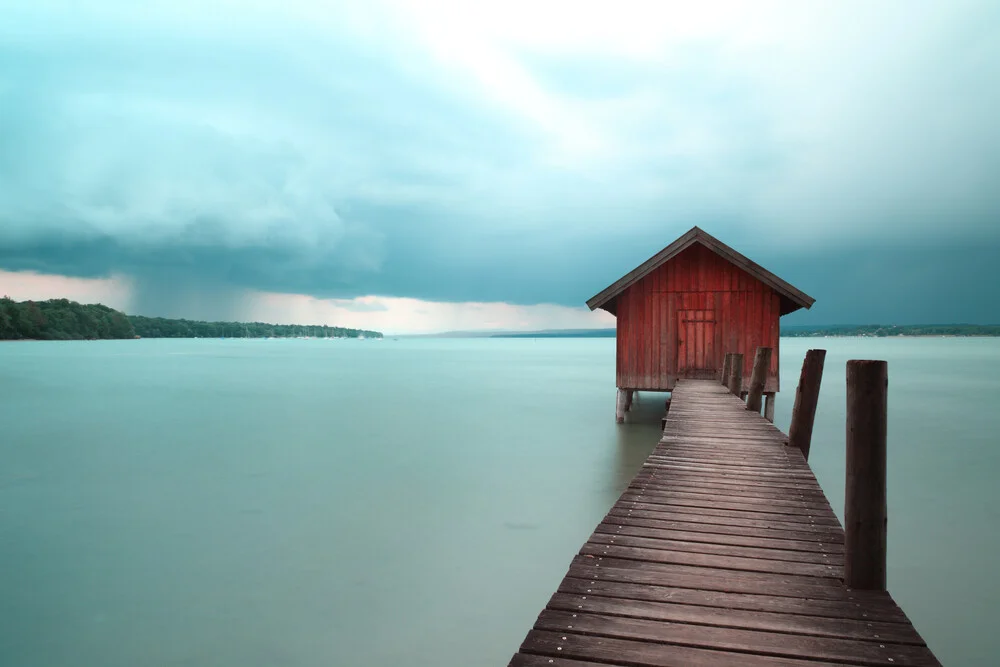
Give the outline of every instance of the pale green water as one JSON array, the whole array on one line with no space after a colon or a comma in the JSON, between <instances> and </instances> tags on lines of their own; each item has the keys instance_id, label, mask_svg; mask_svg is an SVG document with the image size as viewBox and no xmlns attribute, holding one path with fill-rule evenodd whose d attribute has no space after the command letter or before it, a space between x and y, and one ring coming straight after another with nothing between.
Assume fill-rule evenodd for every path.
<instances>
[{"instance_id":1,"label":"pale green water","mask_svg":"<svg viewBox=\"0 0 1000 667\"><path fill-rule=\"evenodd\" d=\"M571 559L656 442L662 398L643 396L638 423L614 425L614 340L407 340L392 341L157 341L0 344L0 666L142 665L450 667L505 664L559 581ZM784 339L777 423L786 429L799 365L807 346L830 350L811 459L835 509L843 505L844 362L849 358L884 358L890 361L890 588L946 665L995 665L1000 588L992 567L1000 554L1000 512L994 479L1000 469L999 416L994 406L1000 393L1000 341L993 339Z\"/></svg>"}]
</instances>

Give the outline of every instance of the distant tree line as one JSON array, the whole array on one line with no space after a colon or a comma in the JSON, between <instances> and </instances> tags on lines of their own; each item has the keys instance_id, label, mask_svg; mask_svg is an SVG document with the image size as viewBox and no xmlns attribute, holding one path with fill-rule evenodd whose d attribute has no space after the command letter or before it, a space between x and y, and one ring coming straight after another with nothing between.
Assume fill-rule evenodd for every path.
<instances>
[{"instance_id":1,"label":"distant tree line","mask_svg":"<svg viewBox=\"0 0 1000 667\"><path fill-rule=\"evenodd\" d=\"M125 314L102 305L84 305L64 299L57 299L39 302L29 301L18 303L6 297L0 300L0 339L78 340L83 339L121 339L134 338L135 334L132 323Z\"/></svg>"},{"instance_id":2,"label":"distant tree line","mask_svg":"<svg viewBox=\"0 0 1000 667\"><path fill-rule=\"evenodd\" d=\"M979 325L951 324L949 325L851 325L782 327L781 335L785 337L848 336L878 337L905 336L1000 336L1000 325Z\"/></svg>"},{"instance_id":3,"label":"distant tree line","mask_svg":"<svg viewBox=\"0 0 1000 667\"><path fill-rule=\"evenodd\" d=\"M264 338L306 337L327 338L382 338L381 332L322 325L281 325L256 322L245 323L235 322L210 322L179 319L153 318L141 316L130 316L136 335L145 338Z\"/></svg>"},{"instance_id":4,"label":"distant tree line","mask_svg":"<svg viewBox=\"0 0 1000 667\"><path fill-rule=\"evenodd\" d=\"M74 340L152 338L261 338L267 337L382 338L381 332L338 327L302 325L279 325L263 323L213 322L131 316L99 304L84 305L65 299L17 302L5 297L0 300L0 340L32 339L37 340Z\"/></svg>"}]
</instances>

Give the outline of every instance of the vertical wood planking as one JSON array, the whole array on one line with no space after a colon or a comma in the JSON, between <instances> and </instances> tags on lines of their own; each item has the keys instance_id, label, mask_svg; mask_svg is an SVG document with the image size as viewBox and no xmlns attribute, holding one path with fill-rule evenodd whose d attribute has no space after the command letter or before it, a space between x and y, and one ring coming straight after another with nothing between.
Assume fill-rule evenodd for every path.
<instances>
[{"instance_id":1,"label":"vertical wood planking","mask_svg":"<svg viewBox=\"0 0 1000 667\"><path fill-rule=\"evenodd\" d=\"M624 386L625 375L629 369L628 358L628 336L630 335L631 321L631 317L628 306L628 291L626 290L619 299L617 309L618 313L617 317L618 323L618 327L617 336L619 340L618 349L618 355L619 365L617 375L617 383L619 387Z\"/></svg>"},{"instance_id":2,"label":"vertical wood planking","mask_svg":"<svg viewBox=\"0 0 1000 667\"><path fill-rule=\"evenodd\" d=\"M656 303L656 295L654 289L655 285L653 279L643 281L646 283L646 302L648 311L647 324L647 331L644 340L646 366L644 374L644 387L649 388L655 386L654 381L654 367L657 357L652 335L656 330L658 321Z\"/></svg>"},{"instance_id":3,"label":"vertical wood planking","mask_svg":"<svg viewBox=\"0 0 1000 667\"><path fill-rule=\"evenodd\" d=\"M667 270L665 265L661 274L663 291L662 298L663 307L660 320L661 331L660 336L665 343L661 348L661 383L664 388L669 387L669 382L671 357L667 332L667 325L670 308L670 298L668 292L669 287Z\"/></svg>"},{"instance_id":4,"label":"vertical wood planking","mask_svg":"<svg viewBox=\"0 0 1000 667\"><path fill-rule=\"evenodd\" d=\"M650 306L648 298L648 281L644 279L636 285L638 297L640 301L639 308L642 314L642 323L640 327L640 333L639 344L637 349L639 357L637 382L636 387L645 387L645 383L648 366L648 345L644 345L646 334L649 328L649 312Z\"/></svg>"},{"instance_id":5,"label":"vertical wood planking","mask_svg":"<svg viewBox=\"0 0 1000 667\"><path fill-rule=\"evenodd\" d=\"M750 318L750 325L749 334L747 342L747 353L745 359L744 391L748 389L752 374L756 350L759 345L759 325L761 317L759 305L759 299L760 293L757 289L757 281L752 279L749 286L749 291L751 307L749 312Z\"/></svg>"},{"instance_id":6,"label":"vertical wood planking","mask_svg":"<svg viewBox=\"0 0 1000 667\"><path fill-rule=\"evenodd\" d=\"M667 333L669 373L672 377L677 375L678 361L678 355L677 334L676 327L671 324L677 320L676 296L674 293L669 293L666 321L668 328Z\"/></svg>"},{"instance_id":7,"label":"vertical wood planking","mask_svg":"<svg viewBox=\"0 0 1000 667\"><path fill-rule=\"evenodd\" d=\"M633 317L633 334L630 340L630 355L631 359L630 380L630 387L636 386L640 369L639 348L641 344L642 328L643 322L640 296L637 290L629 288Z\"/></svg>"},{"instance_id":8,"label":"vertical wood planking","mask_svg":"<svg viewBox=\"0 0 1000 667\"><path fill-rule=\"evenodd\" d=\"M633 355L635 330L637 325L633 306L632 291L630 288L626 293L626 300L628 304L629 322L629 329L626 338L625 354L626 362L626 367L624 371L623 386L627 387L631 382L631 374L634 368L634 360Z\"/></svg>"},{"instance_id":9,"label":"vertical wood planking","mask_svg":"<svg viewBox=\"0 0 1000 667\"><path fill-rule=\"evenodd\" d=\"M764 393L778 391L780 297L763 283L709 250L696 244L623 291L618 302L618 370L616 375L619 385L625 388L669 389L679 374L679 366L693 370L721 370L726 351L744 354L742 391L746 389L751 375L753 354L757 347L771 347L773 351ZM683 348L678 345L678 336L684 340Z\"/></svg>"},{"instance_id":10,"label":"vertical wood planking","mask_svg":"<svg viewBox=\"0 0 1000 667\"><path fill-rule=\"evenodd\" d=\"M660 375L660 317L662 293L660 289L660 271L656 270L649 277L651 285L650 290L650 299L652 307L651 325L647 343L650 347L651 355L651 364L649 372L650 378L650 387L658 386Z\"/></svg>"},{"instance_id":11,"label":"vertical wood planking","mask_svg":"<svg viewBox=\"0 0 1000 667\"><path fill-rule=\"evenodd\" d=\"M723 293L717 291L713 293L713 312L716 323L714 330L713 343L713 367L718 369L722 367L722 363L721 352L723 347L721 337L723 329L720 315L722 308Z\"/></svg>"},{"instance_id":12,"label":"vertical wood planking","mask_svg":"<svg viewBox=\"0 0 1000 667\"><path fill-rule=\"evenodd\" d=\"M769 298L770 303L769 320L771 322L769 339L775 350L772 360L772 366L769 379L769 391L776 392L780 390L780 318L780 299L777 294L772 292Z\"/></svg>"},{"instance_id":13,"label":"vertical wood planking","mask_svg":"<svg viewBox=\"0 0 1000 667\"><path fill-rule=\"evenodd\" d=\"M705 368L705 345L706 327L702 319L703 310L694 311L696 320L694 325L696 338L695 363L694 368L699 369Z\"/></svg>"},{"instance_id":14,"label":"vertical wood planking","mask_svg":"<svg viewBox=\"0 0 1000 667\"><path fill-rule=\"evenodd\" d=\"M629 324L625 294L618 298L616 313L616 387L620 387L622 383L622 375L625 369L625 364L623 351L625 344L625 338Z\"/></svg>"}]
</instances>

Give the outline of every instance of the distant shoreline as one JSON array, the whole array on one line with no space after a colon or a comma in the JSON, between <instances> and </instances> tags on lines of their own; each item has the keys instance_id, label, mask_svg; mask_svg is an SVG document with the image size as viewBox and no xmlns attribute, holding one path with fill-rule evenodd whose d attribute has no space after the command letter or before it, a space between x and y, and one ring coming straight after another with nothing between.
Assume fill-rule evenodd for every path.
<instances>
[{"instance_id":1,"label":"distant shoreline","mask_svg":"<svg viewBox=\"0 0 1000 667\"><path fill-rule=\"evenodd\" d=\"M968 337L1000 337L1000 325L936 324L932 325L844 325L800 326L782 327L781 338L859 337L864 338L937 337L963 338ZM440 335L440 337L538 338L615 338L616 330L612 328L589 330L546 330L531 332L456 332Z\"/></svg>"},{"instance_id":2,"label":"distant shoreline","mask_svg":"<svg viewBox=\"0 0 1000 667\"><path fill-rule=\"evenodd\" d=\"M3 297L0 301L0 340L110 340L178 338L195 339L253 338L257 339L302 338L338 339L342 338L379 339L384 335L377 331L325 325L290 325L255 322L214 322L129 315L100 304L82 304L65 299L17 302Z\"/></svg>"}]
</instances>

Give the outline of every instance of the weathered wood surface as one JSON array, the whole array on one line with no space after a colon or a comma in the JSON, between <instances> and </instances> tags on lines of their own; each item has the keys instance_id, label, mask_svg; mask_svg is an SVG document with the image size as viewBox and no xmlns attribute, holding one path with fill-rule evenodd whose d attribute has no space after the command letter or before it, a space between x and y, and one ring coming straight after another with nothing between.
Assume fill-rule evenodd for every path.
<instances>
[{"instance_id":1,"label":"weathered wood surface","mask_svg":"<svg viewBox=\"0 0 1000 667\"><path fill-rule=\"evenodd\" d=\"M628 400L627 395L628 390L620 388L617 390L616 411L616 423L623 423L627 409L627 404Z\"/></svg>"},{"instance_id":2,"label":"weathered wood surface","mask_svg":"<svg viewBox=\"0 0 1000 667\"><path fill-rule=\"evenodd\" d=\"M731 393L738 396L742 393L743 377L744 355L741 353L733 353L729 378L728 383L728 387Z\"/></svg>"},{"instance_id":3,"label":"weathered wood surface","mask_svg":"<svg viewBox=\"0 0 1000 667\"><path fill-rule=\"evenodd\" d=\"M779 371L780 320L783 298L775 289L749 274L742 268L697 242L632 284L606 305L616 314L616 386L643 390L670 391L678 378L710 379L718 376L726 352L739 352L745 355L740 377L748 382L755 349L760 346L772 347L774 352L766 378L765 391L780 391Z\"/></svg>"},{"instance_id":4,"label":"weathered wood surface","mask_svg":"<svg viewBox=\"0 0 1000 667\"><path fill-rule=\"evenodd\" d=\"M636 667L670 667L874 665L933 666L939 663L887 591L847 589L843 584L845 557L844 532L799 449L787 447L785 434L750 410L716 380L684 380L676 386L662 439L624 493L573 560L567 575L510 663L512 667L594 667L612 665Z\"/></svg>"},{"instance_id":5,"label":"weathered wood surface","mask_svg":"<svg viewBox=\"0 0 1000 667\"><path fill-rule=\"evenodd\" d=\"M845 509L847 567L845 571L845 582L854 588L884 590L886 585L887 510L886 480L887 476L887 362L873 360L852 360L847 362L847 416L846 433L847 451Z\"/></svg>"},{"instance_id":6,"label":"weathered wood surface","mask_svg":"<svg viewBox=\"0 0 1000 667\"><path fill-rule=\"evenodd\" d=\"M762 408L762 403L765 383L772 353L771 348L765 347L758 347L756 351L747 398L746 409L753 411L759 414Z\"/></svg>"},{"instance_id":7,"label":"weathered wood surface","mask_svg":"<svg viewBox=\"0 0 1000 667\"><path fill-rule=\"evenodd\" d=\"M806 354L800 375L793 406L791 423L789 429L789 445L800 449L808 461L814 421L817 407L825 360L826 351L821 349L809 349Z\"/></svg>"},{"instance_id":8,"label":"weathered wood surface","mask_svg":"<svg viewBox=\"0 0 1000 667\"><path fill-rule=\"evenodd\" d=\"M732 353L726 353L724 357L723 365L720 378L720 383L725 386L728 386L731 372L732 362Z\"/></svg>"},{"instance_id":9,"label":"weathered wood surface","mask_svg":"<svg viewBox=\"0 0 1000 667\"><path fill-rule=\"evenodd\" d=\"M765 397L764 416L767 421L773 423L774 419L775 405L775 399L776 397L774 392L766 392Z\"/></svg>"}]
</instances>

